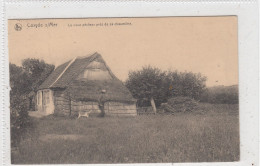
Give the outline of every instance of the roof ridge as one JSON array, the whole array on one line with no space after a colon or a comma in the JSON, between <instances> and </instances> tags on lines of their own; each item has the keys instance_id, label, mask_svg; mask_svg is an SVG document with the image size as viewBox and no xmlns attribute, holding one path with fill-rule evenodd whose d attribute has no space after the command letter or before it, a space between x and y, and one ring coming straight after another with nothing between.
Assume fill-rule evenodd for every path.
<instances>
[{"instance_id":1,"label":"roof ridge","mask_svg":"<svg viewBox=\"0 0 260 166\"><path fill-rule=\"evenodd\" d=\"M77 59L82 59L90 57L96 54L98 54L98 52L94 52L94 53L82 56L77 56Z\"/></svg>"},{"instance_id":2,"label":"roof ridge","mask_svg":"<svg viewBox=\"0 0 260 166\"><path fill-rule=\"evenodd\" d=\"M70 61L70 62L63 71L57 78L49 87L52 87L61 77L69 67L70 65L71 67L71 65L77 58L76 56L75 58Z\"/></svg>"}]
</instances>

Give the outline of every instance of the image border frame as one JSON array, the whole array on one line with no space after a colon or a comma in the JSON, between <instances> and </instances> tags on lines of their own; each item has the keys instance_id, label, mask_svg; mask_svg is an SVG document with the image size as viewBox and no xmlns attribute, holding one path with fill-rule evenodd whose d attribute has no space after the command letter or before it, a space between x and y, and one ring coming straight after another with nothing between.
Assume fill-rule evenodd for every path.
<instances>
[{"instance_id":1,"label":"image border frame","mask_svg":"<svg viewBox=\"0 0 260 166\"><path fill-rule=\"evenodd\" d=\"M9 82L9 69L8 46L8 19L29 19L52 18L74 18L125 17L184 16L238 16L238 39L239 73L239 110L240 132L240 162L229 162L191 163L174 163L174 165L235 165L259 165L259 85L259 49L259 41L258 6L256 0L250 0L234 1L228 0L212 1L182 0L178 1L158 1L154 0L150 1L146 0L140 1L67 1L42 1L26 0L16 1L10 0L8 1L3 1L1 7L1 17L2 21L1 42L2 47L0 59L1 65L1 87L0 94L1 114L0 126L1 137L0 141L1 145L0 162L4 165L10 165L10 116L9 109L10 105L9 96L10 87ZM164 163L161 165L173 165L172 163Z\"/></svg>"}]
</instances>

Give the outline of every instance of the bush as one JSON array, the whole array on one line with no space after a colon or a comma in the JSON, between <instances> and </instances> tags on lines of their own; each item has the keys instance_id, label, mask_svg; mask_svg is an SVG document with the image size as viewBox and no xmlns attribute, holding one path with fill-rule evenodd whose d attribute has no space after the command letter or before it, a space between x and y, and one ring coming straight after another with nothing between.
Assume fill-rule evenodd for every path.
<instances>
[{"instance_id":1,"label":"bush","mask_svg":"<svg viewBox=\"0 0 260 166\"><path fill-rule=\"evenodd\" d=\"M174 108L172 107L167 103L162 103L159 109L160 110L162 111L158 112L159 113L170 113L171 114L175 112Z\"/></svg>"},{"instance_id":2,"label":"bush","mask_svg":"<svg viewBox=\"0 0 260 166\"><path fill-rule=\"evenodd\" d=\"M238 86L236 85L232 85L234 86L218 86L207 88L207 89L202 95L200 99L201 102L204 102L216 104L237 104L239 103L239 99Z\"/></svg>"},{"instance_id":3,"label":"bush","mask_svg":"<svg viewBox=\"0 0 260 166\"><path fill-rule=\"evenodd\" d=\"M189 97L174 97L169 99L168 98L168 102L164 104L161 105L161 109L162 109L167 113L172 112L170 113L179 112L188 112L196 110L198 107L198 102L193 99Z\"/></svg>"},{"instance_id":4,"label":"bush","mask_svg":"<svg viewBox=\"0 0 260 166\"><path fill-rule=\"evenodd\" d=\"M18 145L24 136L28 135L34 127L33 128L33 123L31 118L28 116L28 112L27 109L28 109L27 105L26 100L23 99L23 97L17 97L13 96L11 99L11 109L10 107L11 115L11 146L14 147L18 146Z\"/></svg>"},{"instance_id":5,"label":"bush","mask_svg":"<svg viewBox=\"0 0 260 166\"><path fill-rule=\"evenodd\" d=\"M22 61L22 66L18 66L14 64L9 63L10 75L10 84L11 88L10 95L10 105L11 127L11 146L16 147L20 143L21 139L30 133L32 129L34 129L33 123L32 119L28 115L28 110L34 110L35 104L35 93L40 84L43 82L54 69L54 65L47 64L43 61L35 59L26 59Z\"/></svg>"}]
</instances>

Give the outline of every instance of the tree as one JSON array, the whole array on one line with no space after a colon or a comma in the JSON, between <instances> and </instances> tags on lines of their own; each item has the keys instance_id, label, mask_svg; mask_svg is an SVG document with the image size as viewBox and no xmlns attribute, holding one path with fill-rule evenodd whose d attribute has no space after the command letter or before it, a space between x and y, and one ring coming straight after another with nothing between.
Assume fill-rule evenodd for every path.
<instances>
[{"instance_id":1,"label":"tree","mask_svg":"<svg viewBox=\"0 0 260 166\"><path fill-rule=\"evenodd\" d=\"M19 95L27 93L31 89L30 84L28 84L29 77L28 73L25 72L22 67L20 67L10 63L9 65L10 77L10 85L11 87L10 96Z\"/></svg>"},{"instance_id":2,"label":"tree","mask_svg":"<svg viewBox=\"0 0 260 166\"><path fill-rule=\"evenodd\" d=\"M165 81L166 77L166 73L161 71L160 69L149 66L147 66L142 68L142 70L129 72L128 78L126 82L126 86L130 91L135 98L138 99L139 104L145 102L149 101L152 107L153 107L153 110L156 114L156 105L160 105L162 101L167 101L167 95L166 97L168 87L164 86Z\"/></svg>"},{"instance_id":3,"label":"tree","mask_svg":"<svg viewBox=\"0 0 260 166\"><path fill-rule=\"evenodd\" d=\"M199 100L201 95L205 91L206 85L205 83L207 79L206 77L201 75L200 73L184 72L172 71L168 71L167 76L168 81L173 90L169 91L168 96L169 98L179 96L185 96L190 97L194 99Z\"/></svg>"},{"instance_id":4,"label":"tree","mask_svg":"<svg viewBox=\"0 0 260 166\"><path fill-rule=\"evenodd\" d=\"M23 60L22 65L23 70L27 73L29 77L28 84L29 84L31 85L31 89L32 91L36 91L37 89L50 74L54 69L55 66L50 64L45 63L43 60L33 59L30 58Z\"/></svg>"},{"instance_id":5,"label":"tree","mask_svg":"<svg viewBox=\"0 0 260 166\"><path fill-rule=\"evenodd\" d=\"M126 85L130 91L137 100L137 104L140 106L144 106L151 105L153 108L154 112L156 112L156 106L158 106L165 102L169 99L173 97L182 96L189 97L193 99L199 100L201 95L204 92L206 85L205 86L206 78L199 73L186 72L170 71L161 71L160 69L149 66L147 67L143 67L141 70L129 72L129 76L126 82Z\"/></svg>"},{"instance_id":6,"label":"tree","mask_svg":"<svg viewBox=\"0 0 260 166\"><path fill-rule=\"evenodd\" d=\"M36 93L37 89L43 82L51 73L54 69L54 65L48 64L46 63L42 60L28 58L28 59L23 60L22 65L23 70L27 73L28 77L27 81L30 88L30 92L29 90L30 95L27 96L29 100L30 109L34 108L35 104L34 98Z\"/></svg>"},{"instance_id":7,"label":"tree","mask_svg":"<svg viewBox=\"0 0 260 166\"><path fill-rule=\"evenodd\" d=\"M35 59L27 59L23 61L22 66L18 66L14 64L9 63L10 77L10 84L11 88L10 95L10 100L11 122L11 143L12 147L16 146L20 141L23 136L28 133L27 131L32 129L33 125L28 114L28 110L32 109L34 104L30 94L37 89L40 85L53 70L55 65L46 64L44 61L40 61Z\"/></svg>"}]
</instances>

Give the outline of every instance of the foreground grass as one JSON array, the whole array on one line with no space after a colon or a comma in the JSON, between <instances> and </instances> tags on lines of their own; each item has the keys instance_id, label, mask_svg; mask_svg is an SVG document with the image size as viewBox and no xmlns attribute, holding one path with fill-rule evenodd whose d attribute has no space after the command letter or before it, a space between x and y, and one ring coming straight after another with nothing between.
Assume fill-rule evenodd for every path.
<instances>
[{"instance_id":1,"label":"foreground grass","mask_svg":"<svg viewBox=\"0 0 260 166\"><path fill-rule=\"evenodd\" d=\"M91 163L133 163L168 162L198 162L235 161L239 160L239 132L238 109L238 105L215 105L203 104L198 112L185 114L178 114L170 116L153 115L145 116L138 116L134 118L124 118L108 117L104 118L72 119L56 118L52 117L35 120L37 124L36 132L32 134L31 139L27 139L21 142L18 152L12 154L12 163L25 164L40 164L61 163L65 164L72 163L76 164ZM61 139L54 139L42 141L37 138L41 138L48 134L57 135L79 135L84 136L77 140Z\"/></svg>"}]
</instances>

